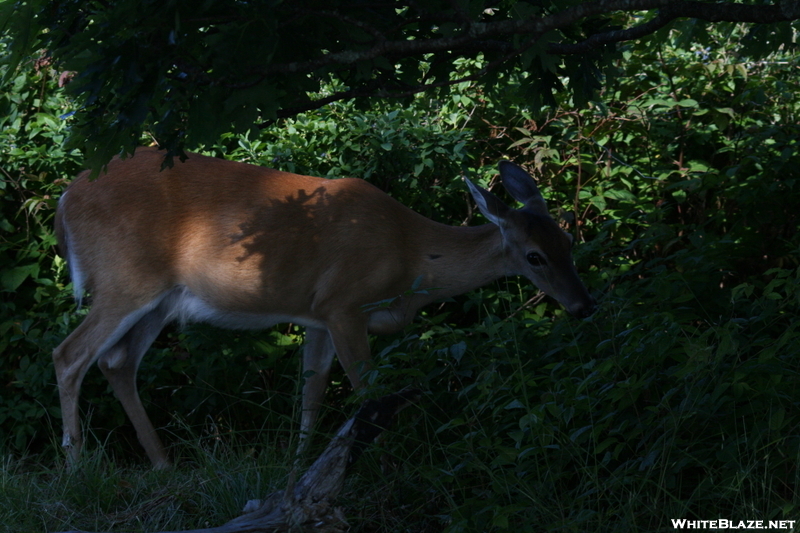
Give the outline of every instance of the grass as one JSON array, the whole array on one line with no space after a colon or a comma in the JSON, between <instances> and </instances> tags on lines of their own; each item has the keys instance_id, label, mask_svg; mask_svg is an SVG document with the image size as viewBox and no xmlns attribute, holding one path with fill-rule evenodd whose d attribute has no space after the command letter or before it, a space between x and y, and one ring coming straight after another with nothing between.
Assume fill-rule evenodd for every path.
<instances>
[{"instance_id":1,"label":"grass","mask_svg":"<svg viewBox=\"0 0 800 533\"><path fill-rule=\"evenodd\" d=\"M696 427L682 412L662 413L672 436L653 444L662 454L647 465L636 458L649 455L633 449L615 462L593 452L598 443L570 431L571 425L563 425L545 447L515 450L491 421L518 412L504 399L493 413L466 405L460 415L473 422L455 427L438 426L430 408L403 411L399 426L364 455L348 477L338 502L355 532L400 531L423 533L447 531L674 531L668 519L793 519L800 507L798 497L786 483L797 476L777 476L768 456L783 448L792 464L798 457L795 449L755 439L749 426L727 434L684 469L674 466L700 451L673 436ZM153 471L141 456L121 459L109 450L115 443L91 445L76 469L69 469L52 457L4 458L0 475L0 532L98 531L131 532L173 531L218 526L239 515L246 502L284 488L294 462L293 447L281 440L285 431L263 431L257 446L228 435L182 442L170 450L171 456L181 458L171 470ZM719 458L725 441L737 442L735 456ZM540 423L529 442L543 439L547 423ZM321 435L315 438L316 452L328 441Z\"/></svg>"},{"instance_id":2,"label":"grass","mask_svg":"<svg viewBox=\"0 0 800 533\"><path fill-rule=\"evenodd\" d=\"M61 465L44 464L33 458L18 460L8 458L3 462L0 485L0 530L11 532L43 532L77 530L94 531L151 531L178 530L219 525L238 515L247 500L261 497L284 486L291 462L286 456L276 459L274 454L253 455L244 450L219 447L215 450L193 449L194 460L184 460L172 469L157 472L144 463L123 464L113 459L101 449L87 453L76 469L68 469Z\"/></svg>"},{"instance_id":3,"label":"grass","mask_svg":"<svg viewBox=\"0 0 800 533\"><path fill-rule=\"evenodd\" d=\"M174 531L218 526L240 515L246 502L286 488L288 477L297 462L293 451L297 445L284 430L260 432L258 443L230 434L184 440L170 448L170 456L179 458L171 469L153 470L142 454L120 458L119 443L112 437L105 444L90 433L89 442L76 468L67 468L63 456L54 461L53 455L18 458L6 455L0 473L0 532L21 533L73 531L134 532ZM409 487L409 480L402 474L418 457L423 447L417 443L416 450L406 447L415 457L410 460L391 458L379 443L361 457L357 466L350 472L338 501L356 531L393 531L398 530L441 531L442 521L427 518L430 513L418 506L419 486ZM314 435L311 448L299 467L299 476L328 443L326 435ZM398 433L387 436L394 441ZM432 521L435 529L426 527Z\"/></svg>"},{"instance_id":4,"label":"grass","mask_svg":"<svg viewBox=\"0 0 800 533\"><path fill-rule=\"evenodd\" d=\"M800 296L800 272L786 271L767 286L732 302L727 315L712 319L700 317L701 304L674 306L653 290L642 314L636 307L607 300L607 311L580 323L564 320L535 322L525 329L510 321L491 319L464 333L443 327L396 342L377 358L381 374L372 387L392 392L413 379L427 392L419 406L402 411L396 427L366 453L348 477L338 502L355 532L396 531L427 533L436 531L599 532L675 531L670 520L800 520L798 485L800 342L796 311ZM263 409L253 416L267 429L245 434L205 432L203 438L172 439L171 456L183 458L169 471L152 471L141 456L132 459L119 454L119 438L93 444L77 469L67 471L53 455L3 460L0 478L0 531L21 532L88 531L149 532L218 526L239 515L246 501L283 489L295 461L288 417ZM343 410L329 409L311 457L328 442L323 434L355 411L357 399L340 391L327 402ZM658 283L678 284L664 275ZM618 302L632 301L623 293Z\"/></svg>"}]
</instances>

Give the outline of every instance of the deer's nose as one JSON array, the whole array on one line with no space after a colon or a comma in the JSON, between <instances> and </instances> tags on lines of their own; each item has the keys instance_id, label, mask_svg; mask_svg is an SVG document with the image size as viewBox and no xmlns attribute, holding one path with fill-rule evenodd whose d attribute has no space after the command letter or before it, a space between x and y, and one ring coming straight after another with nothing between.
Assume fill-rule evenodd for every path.
<instances>
[{"instance_id":1,"label":"deer's nose","mask_svg":"<svg viewBox=\"0 0 800 533\"><path fill-rule=\"evenodd\" d=\"M589 298L575 306L574 306L569 309L570 313L577 318L581 319L586 318L592 315L595 311L597 307L596 300L590 295L587 296Z\"/></svg>"}]
</instances>

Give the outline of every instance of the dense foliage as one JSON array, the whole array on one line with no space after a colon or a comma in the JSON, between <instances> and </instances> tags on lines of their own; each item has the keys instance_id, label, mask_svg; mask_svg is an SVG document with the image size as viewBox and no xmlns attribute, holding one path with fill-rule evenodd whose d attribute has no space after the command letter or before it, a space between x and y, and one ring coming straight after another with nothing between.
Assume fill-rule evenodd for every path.
<instances>
[{"instance_id":1,"label":"dense foliage","mask_svg":"<svg viewBox=\"0 0 800 533\"><path fill-rule=\"evenodd\" d=\"M12 64L36 50L45 49L71 82L66 88L81 104L70 130L69 145L80 148L93 168L98 168L120 151L131 152L145 131L174 153L201 143L212 144L222 132L241 132L343 99L399 98L409 102L415 93L472 79L505 105L521 96L534 106L555 104L556 94L566 91L582 104L595 97L604 77L616 77L617 44L672 29L699 43L708 40L707 22L755 22L735 45L739 53L757 58L793 43L800 13L797 2L620 0L446 0L419 2L372 2L360 0L307 0L300 2L221 0L113 0L104 2L29 0L0 2L0 31L7 33ZM460 61L482 59L480 67L454 78ZM530 73L511 88L502 81L520 68ZM339 89L321 96L319 92L333 79Z\"/></svg>"},{"instance_id":2,"label":"dense foliage","mask_svg":"<svg viewBox=\"0 0 800 533\"><path fill-rule=\"evenodd\" d=\"M797 519L797 464L800 447L800 315L800 239L796 206L800 204L799 58L789 52L746 61L730 51L743 36L735 25L705 36L701 45L675 41L642 43L622 50L617 80L603 91L603 102L577 109L567 98L550 108L505 107L467 82L417 99L402 108L380 103L366 110L341 102L247 135L228 134L205 147L210 153L302 173L363 176L425 215L454 224L478 222L460 178L465 173L487 185L495 179L494 163L503 156L535 169L551 209L575 236L578 268L602 306L594 316L578 322L518 279L505 280L440 306L430 306L403 335L373 340L378 364L368 394L381 394L413 383L427 392L421 408L404 412L396 429L380 444L391 459L381 467L366 464L353 475L344 506L357 530L466 531L670 531L672 518ZM50 219L63 179L76 173L79 156L60 150L68 106L55 88L55 75L41 62L10 80L2 92L0 181L0 355L3 359L0 422L6 454L37 454L42 462L57 462L58 411L49 353L77 322L62 263L54 254ZM297 412L299 330L285 325L265 334L241 334L194 327L164 333L140 370L140 387L153 419L178 455L194 440L211 453L220 442L235 442L253 454L290 439ZM110 456L140 453L122 412L98 372L91 371L83 391L84 418ZM330 392L323 429L333 429L356 402L340 375ZM498 81L513 90L526 74L512 71ZM188 501L169 516L185 521L195 507ZM55 517L47 528L66 529L82 524ZM458 64L464 74L480 67L480 59Z\"/></svg>"},{"instance_id":3,"label":"dense foliage","mask_svg":"<svg viewBox=\"0 0 800 533\"><path fill-rule=\"evenodd\" d=\"M52 215L65 179L80 168L80 156L62 150L67 124L59 116L69 110L65 99L55 91L52 76L44 64L37 64L13 76L0 93L0 257L0 353L3 357L3 391L0 395L0 434L4 443L19 451L25 450L32 441L41 442L52 438L48 415L58 415L56 392L53 387L52 368L48 369L46 356L75 322L68 317L72 305L68 292L64 291L63 264L55 255L55 240L52 229Z\"/></svg>"}]
</instances>

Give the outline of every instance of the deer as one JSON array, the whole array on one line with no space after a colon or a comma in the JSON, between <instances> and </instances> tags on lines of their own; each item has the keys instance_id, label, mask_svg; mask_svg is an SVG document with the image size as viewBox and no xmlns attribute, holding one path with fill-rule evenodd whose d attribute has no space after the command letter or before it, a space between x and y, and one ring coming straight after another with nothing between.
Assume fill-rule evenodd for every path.
<instances>
[{"instance_id":1,"label":"deer","mask_svg":"<svg viewBox=\"0 0 800 533\"><path fill-rule=\"evenodd\" d=\"M523 207L511 208L493 193L465 179L467 187L488 225L450 226L423 217L364 180L356 178L327 179L300 175L193 153L162 170L166 154L154 147L139 147L128 158L113 158L98 178L90 181L88 169L73 180L60 198L54 221L60 254L66 259L77 302L90 293L90 308L84 319L53 353L63 424L62 444L72 465L78 460L83 443L77 398L87 369L96 361L134 427L139 441L156 469L171 465L167 453L139 398L136 381L139 364L162 329L170 322L203 322L229 329L260 329L287 322L305 326L300 433L306 435L312 429L323 401L334 356L338 359L355 391L363 388L362 373L370 364L369 334L389 334L402 330L426 304L470 291L505 276L522 275L579 319L591 315L597 304L579 277L572 256L573 238L552 217L533 177L509 160L498 163L502 185Z\"/></svg>"}]
</instances>

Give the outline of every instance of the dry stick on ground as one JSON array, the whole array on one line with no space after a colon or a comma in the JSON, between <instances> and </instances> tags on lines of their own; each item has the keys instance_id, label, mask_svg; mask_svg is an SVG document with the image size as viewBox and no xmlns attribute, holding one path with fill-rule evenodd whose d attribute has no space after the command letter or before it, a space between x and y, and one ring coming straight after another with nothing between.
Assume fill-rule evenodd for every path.
<instances>
[{"instance_id":1,"label":"dry stick on ground","mask_svg":"<svg viewBox=\"0 0 800 533\"><path fill-rule=\"evenodd\" d=\"M242 515L219 527L169 533L272 533L289 531L323 533L340 533L349 528L341 510L333 506L333 502L342 488L346 470L390 423L400 410L421 398L421 391L409 389L375 400L367 400L355 416L343 425L325 450L296 484L292 473L287 490L272 493L263 500L248 502ZM84 533L77 530L63 533Z\"/></svg>"}]
</instances>

